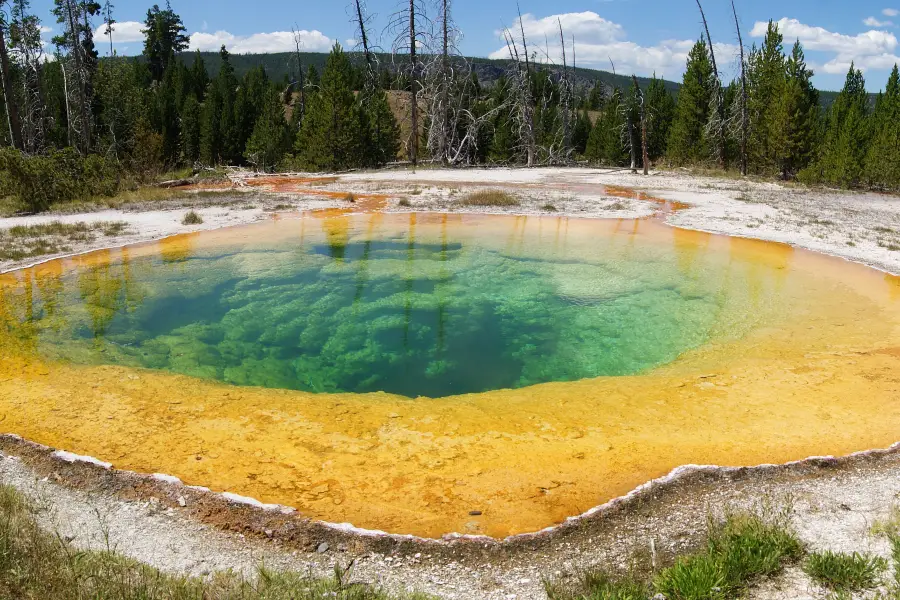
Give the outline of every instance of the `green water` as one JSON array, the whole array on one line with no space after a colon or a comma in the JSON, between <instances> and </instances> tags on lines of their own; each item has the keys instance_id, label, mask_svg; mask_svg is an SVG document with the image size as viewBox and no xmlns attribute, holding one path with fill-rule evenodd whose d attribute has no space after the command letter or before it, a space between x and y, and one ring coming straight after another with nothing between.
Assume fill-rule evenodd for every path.
<instances>
[{"instance_id":1,"label":"green water","mask_svg":"<svg viewBox=\"0 0 900 600\"><path fill-rule=\"evenodd\" d=\"M723 255L690 245L681 248L660 236L613 232L606 226L596 232L584 224L560 235L560 221L549 219L524 224L508 219L413 223L406 216L356 216L330 220L292 220L241 229L239 234L203 234L186 244L162 243L148 253L115 251L99 266L69 268L60 276L26 277L15 293L17 321L13 332L47 358L91 365L112 364L163 370L234 384L324 392L384 392L432 397L594 377L636 374L669 362L715 337L739 334L753 324L754 306L766 300L747 281L748 268Z\"/></svg>"}]
</instances>

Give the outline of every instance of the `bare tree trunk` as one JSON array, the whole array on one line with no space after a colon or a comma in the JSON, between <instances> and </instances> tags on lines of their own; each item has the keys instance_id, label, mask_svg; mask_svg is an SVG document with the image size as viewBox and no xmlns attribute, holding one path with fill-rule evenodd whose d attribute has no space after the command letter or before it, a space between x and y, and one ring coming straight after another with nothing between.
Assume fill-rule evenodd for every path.
<instances>
[{"instance_id":1,"label":"bare tree trunk","mask_svg":"<svg viewBox=\"0 0 900 600\"><path fill-rule=\"evenodd\" d=\"M649 175L649 167L647 123L645 105L645 98L643 92L639 86L636 76L633 73L632 77L634 85L640 101L639 105L640 109L641 137L643 175Z\"/></svg>"},{"instance_id":2,"label":"bare tree trunk","mask_svg":"<svg viewBox=\"0 0 900 600\"><path fill-rule=\"evenodd\" d=\"M566 48L561 20L558 17L558 23L561 43L563 64L563 74L561 90L563 111L563 130L562 153L565 162L568 162L570 156L571 148L570 115L570 101L571 91L569 78L566 52Z\"/></svg>"},{"instance_id":3,"label":"bare tree trunk","mask_svg":"<svg viewBox=\"0 0 900 600\"><path fill-rule=\"evenodd\" d=\"M63 79L66 111L67 135L67 142L69 146L73 146L73 128L71 114L68 86L68 79L65 68L64 61L59 59L59 62Z\"/></svg>"},{"instance_id":4,"label":"bare tree trunk","mask_svg":"<svg viewBox=\"0 0 900 600\"><path fill-rule=\"evenodd\" d=\"M741 126L740 149L740 164L741 174L746 176L748 172L748 159L747 150L749 122L748 107L748 96L746 80L746 69L743 42L739 23L734 3L734 0L731 1L734 16L737 35L739 43L741 71Z\"/></svg>"},{"instance_id":5,"label":"bare tree trunk","mask_svg":"<svg viewBox=\"0 0 900 600\"><path fill-rule=\"evenodd\" d=\"M409 24L410 46L411 78L411 126L412 128L409 146L409 158L414 169L417 165L418 157L418 141L419 136L418 121L418 68L416 54L416 45L417 41L415 17L415 0L409 0Z\"/></svg>"},{"instance_id":6,"label":"bare tree trunk","mask_svg":"<svg viewBox=\"0 0 900 600\"><path fill-rule=\"evenodd\" d=\"M303 68L301 57L301 43L299 33L296 28L292 28L292 32L294 37L296 57L298 68L299 102L297 109L299 110L297 123L302 124L305 114L305 86Z\"/></svg>"},{"instance_id":7,"label":"bare tree trunk","mask_svg":"<svg viewBox=\"0 0 900 600\"><path fill-rule=\"evenodd\" d=\"M2 27L0 27L0 66L2 83L8 123L10 131L11 141L14 148L19 149L23 149L22 131L20 118L17 104L15 100L10 71L10 64L5 39L5 33Z\"/></svg>"},{"instance_id":8,"label":"bare tree trunk","mask_svg":"<svg viewBox=\"0 0 900 600\"><path fill-rule=\"evenodd\" d=\"M716 147L717 161L723 169L725 166L725 144L723 100L721 89L721 82L717 65L713 44L705 15L700 0L696 0L698 7L700 11L709 48L715 80L714 81L714 99L716 115L718 121L715 134L716 140Z\"/></svg>"},{"instance_id":9,"label":"bare tree trunk","mask_svg":"<svg viewBox=\"0 0 900 600\"><path fill-rule=\"evenodd\" d=\"M530 167L534 166L535 160L535 148L536 142L534 128L533 109L531 98L531 68L528 53L527 44L520 6L518 9L520 30L523 46L526 70L523 90L525 95L523 100L525 113L524 118L526 152L527 158L527 166Z\"/></svg>"},{"instance_id":10,"label":"bare tree trunk","mask_svg":"<svg viewBox=\"0 0 900 600\"><path fill-rule=\"evenodd\" d=\"M85 68L83 62L81 40L78 31L78 22L75 15L74 0L66 0L67 14L69 23L71 50L74 60L77 79L79 100L79 110L81 118L82 154L90 153L90 123L87 97Z\"/></svg>"}]
</instances>

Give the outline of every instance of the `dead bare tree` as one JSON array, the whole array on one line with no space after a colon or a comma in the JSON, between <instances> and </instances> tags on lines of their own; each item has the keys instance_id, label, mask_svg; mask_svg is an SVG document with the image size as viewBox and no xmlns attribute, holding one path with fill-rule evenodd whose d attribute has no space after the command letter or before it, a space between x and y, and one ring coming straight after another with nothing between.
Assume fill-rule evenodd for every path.
<instances>
[{"instance_id":1,"label":"dead bare tree","mask_svg":"<svg viewBox=\"0 0 900 600\"><path fill-rule=\"evenodd\" d=\"M46 114L41 75L44 61L40 22L38 18L28 12L28 2L24 0L14 0L10 30L10 52L20 71L20 81L22 90L20 120L21 118L23 150L28 153L36 153L43 150L46 136Z\"/></svg>"},{"instance_id":2,"label":"dead bare tree","mask_svg":"<svg viewBox=\"0 0 900 600\"><path fill-rule=\"evenodd\" d=\"M110 48L110 56L114 56L113 38L114 26L116 22L112 16L112 11L114 6L110 0L106 0L103 7L104 21L106 28L105 32L109 40Z\"/></svg>"},{"instance_id":3,"label":"dead bare tree","mask_svg":"<svg viewBox=\"0 0 900 600\"><path fill-rule=\"evenodd\" d=\"M567 162L572 153L571 135L571 122L570 103L574 104L573 99L573 89L569 76L566 52L566 46L561 19L557 18L560 36L562 58L563 62L563 69L560 84L560 103L562 107L562 126L563 130L562 145L562 155ZM574 59L574 46L573 48L573 61Z\"/></svg>"},{"instance_id":4,"label":"dead bare tree","mask_svg":"<svg viewBox=\"0 0 900 600\"><path fill-rule=\"evenodd\" d=\"M406 53L409 57L405 69L410 81L410 115L411 131L407 143L407 154L413 167L417 167L419 156L419 96L421 92L421 83L422 63L418 52L419 46L429 48L429 41L427 35L429 22L426 9L422 0L401 0L400 7L392 16L387 29L393 33L392 54Z\"/></svg>"},{"instance_id":5,"label":"dead bare tree","mask_svg":"<svg viewBox=\"0 0 900 600\"><path fill-rule=\"evenodd\" d=\"M302 42L298 28L299 27L293 26L292 31L295 47L295 56L297 64L298 74L297 86L298 92L298 100L294 110L299 111L296 121L298 124L302 124L305 115L306 103L306 87L304 79L304 75L301 54Z\"/></svg>"},{"instance_id":6,"label":"dead bare tree","mask_svg":"<svg viewBox=\"0 0 900 600\"><path fill-rule=\"evenodd\" d=\"M734 0L731 3L733 11L737 36L739 44L741 75L740 83L741 87L739 99L740 109L740 144L740 166L741 174L746 176L748 172L748 155L747 150L749 131L748 96L746 73L746 67L743 42L740 26L734 2Z\"/></svg>"},{"instance_id":7,"label":"dead bare tree","mask_svg":"<svg viewBox=\"0 0 900 600\"><path fill-rule=\"evenodd\" d=\"M73 0L63 0L62 5L55 9L63 26L63 32L53 40L60 49L65 48L68 54L59 57L61 61L71 61L68 80L65 85L68 97L67 103L75 106L77 113L69 115L70 139L73 133L78 134L79 142L76 146L82 154L90 153L92 137L91 100L91 65L86 52L86 37L92 34L89 11L93 8Z\"/></svg>"},{"instance_id":8,"label":"dead bare tree","mask_svg":"<svg viewBox=\"0 0 900 600\"><path fill-rule=\"evenodd\" d=\"M519 147L525 154L527 167L534 166L536 158L536 139L534 118L535 104L531 87L531 61L529 57L526 37L520 9L519 10L519 26L521 38L522 50L521 55L518 46L519 42L508 28L504 29L504 36L513 65L510 77L511 96L513 111L512 116L517 125L516 135L519 142Z\"/></svg>"},{"instance_id":9,"label":"dead bare tree","mask_svg":"<svg viewBox=\"0 0 900 600\"><path fill-rule=\"evenodd\" d=\"M645 106L645 98L643 92L638 83L636 76L632 73L632 78L639 104L639 114L641 129L641 141L642 155L643 175L649 175L649 167L647 122ZM632 152L632 168L634 171L634 158L635 152Z\"/></svg>"},{"instance_id":10,"label":"dead bare tree","mask_svg":"<svg viewBox=\"0 0 900 600\"><path fill-rule=\"evenodd\" d=\"M707 125L707 133L715 139L715 147L716 159L721 168L725 168L725 122L723 93L719 71L717 65L714 48L706 18L700 0L696 0L701 16L708 44L713 70L713 96L711 100L713 113Z\"/></svg>"},{"instance_id":11,"label":"dead bare tree","mask_svg":"<svg viewBox=\"0 0 900 600\"><path fill-rule=\"evenodd\" d=\"M21 122L12 80L11 65L6 40L9 31L8 20L4 8L7 0L0 0L0 82L2 84L11 144L20 151L23 147Z\"/></svg>"}]
</instances>

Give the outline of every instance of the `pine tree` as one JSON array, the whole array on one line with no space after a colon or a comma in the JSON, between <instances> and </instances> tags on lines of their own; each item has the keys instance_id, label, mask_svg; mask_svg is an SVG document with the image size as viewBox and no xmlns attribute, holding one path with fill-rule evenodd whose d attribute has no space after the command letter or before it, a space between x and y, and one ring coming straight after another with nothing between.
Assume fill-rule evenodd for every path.
<instances>
[{"instance_id":1,"label":"pine tree","mask_svg":"<svg viewBox=\"0 0 900 600\"><path fill-rule=\"evenodd\" d=\"M220 127L222 116L222 98L218 85L211 85L202 109L201 128L200 157L204 164L213 165L218 164L222 147L222 138Z\"/></svg>"},{"instance_id":2,"label":"pine tree","mask_svg":"<svg viewBox=\"0 0 900 600\"><path fill-rule=\"evenodd\" d=\"M238 89L238 81L235 75L233 66L230 61L230 55L223 44L220 50L221 66L215 84L221 103L218 130L220 144L219 153L219 160L224 163L233 164L239 163L243 155L244 148L237 122L237 117L235 109Z\"/></svg>"},{"instance_id":3,"label":"pine tree","mask_svg":"<svg viewBox=\"0 0 900 600\"><path fill-rule=\"evenodd\" d=\"M297 157L305 169L320 171L334 171L358 165L361 161L361 154L364 136L358 107L354 93L350 86L351 68L349 60L339 44L335 44L327 60L318 91L309 101L304 122L296 141L295 148Z\"/></svg>"},{"instance_id":4,"label":"pine tree","mask_svg":"<svg viewBox=\"0 0 900 600\"><path fill-rule=\"evenodd\" d=\"M667 144L667 156L677 164L703 161L709 158L710 154L709 144L705 134L705 128L710 116L710 107L713 96L713 72L707 43L702 39L693 46L688 56L686 67Z\"/></svg>"},{"instance_id":5,"label":"pine tree","mask_svg":"<svg viewBox=\"0 0 900 600\"><path fill-rule=\"evenodd\" d=\"M773 21L769 21L767 32L761 49L753 48L748 59L748 109L750 124L748 144L748 157L751 168L760 173L773 173L779 170L772 139L778 132L778 128L773 119L773 107L783 92L786 84L786 61L783 50L783 37L780 33L778 27Z\"/></svg>"},{"instance_id":6,"label":"pine tree","mask_svg":"<svg viewBox=\"0 0 900 600\"><path fill-rule=\"evenodd\" d=\"M671 126L675 114L676 104L673 97L666 88L663 80L657 78L655 73L646 91L646 113L648 124L648 154L651 160L656 160L665 154Z\"/></svg>"},{"instance_id":7,"label":"pine tree","mask_svg":"<svg viewBox=\"0 0 900 600\"><path fill-rule=\"evenodd\" d=\"M279 93L270 88L265 95L262 113L256 121L253 131L248 140L245 152L245 158L258 169L264 171L270 171L281 161L290 144L290 134L284 113L284 106Z\"/></svg>"},{"instance_id":8,"label":"pine tree","mask_svg":"<svg viewBox=\"0 0 900 600\"><path fill-rule=\"evenodd\" d=\"M180 117L181 125L180 129L181 133L180 143L182 160L188 164L192 164L200 158L201 150L201 133L202 113L201 106L194 94L190 94L185 100L182 108Z\"/></svg>"},{"instance_id":9,"label":"pine tree","mask_svg":"<svg viewBox=\"0 0 900 600\"><path fill-rule=\"evenodd\" d=\"M180 16L173 11L168 1L163 11L156 5L149 9L144 24L146 28L141 31L145 34L144 49L144 55L148 62L153 79L158 81L162 79L169 64L176 54L188 48L190 38L185 34L186 30Z\"/></svg>"},{"instance_id":10,"label":"pine tree","mask_svg":"<svg viewBox=\"0 0 900 600\"><path fill-rule=\"evenodd\" d=\"M592 124L586 109L578 113L573 129L572 138L573 147L577 155L585 155L588 140L592 129Z\"/></svg>"},{"instance_id":11,"label":"pine tree","mask_svg":"<svg viewBox=\"0 0 900 600\"><path fill-rule=\"evenodd\" d=\"M814 87L811 80L813 72L807 68L803 51L798 40L794 46L786 67L786 78L773 105L767 113L770 124L769 133L769 141L772 159L777 170L785 180L793 177L801 170L809 165L818 140L819 122L819 103L818 92Z\"/></svg>"},{"instance_id":12,"label":"pine tree","mask_svg":"<svg viewBox=\"0 0 900 600\"><path fill-rule=\"evenodd\" d=\"M204 101L209 83L209 77L204 60L199 50L197 49L191 69L191 76L190 78L196 98L201 103Z\"/></svg>"},{"instance_id":13,"label":"pine tree","mask_svg":"<svg viewBox=\"0 0 900 600\"><path fill-rule=\"evenodd\" d=\"M390 108L385 92L380 89L375 89L368 101L365 112L365 120L368 131L365 155L371 166L382 166L397 159L397 155L400 148L400 128Z\"/></svg>"},{"instance_id":14,"label":"pine tree","mask_svg":"<svg viewBox=\"0 0 900 600\"><path fill-rule=\"evenodd\" d=\"M869 135L868 110L868 99L863 74L851 64L844 87L835 100L829 112L820 156L816 166L817 177L827 183L844 187L854 186L860 181L863 171L863 167Z\"/></svg>"},{"instance_id":15,"label":"pine tree","mask_svg":"<svg viewBox=\"0 0 900 600\"><path fill-rule=\"evenodd\" d=\"M900 74L895 63L886 88L879 98L872 118L874 135L866 157L865 166L865 179L869 185L889 190L900 190Z\"/></svg>"},{"instance_id":16,"label":"pine tree","mask_svg":"<svg viewBox=\"0 0 900 600\"><path fill-rule=\"evenodd\" d=\"M625 142L625 109L621 90L616 87L603 106L603 114L596 120L587 143L585 155L589 160L611 165L623 165L628 159L628 149Z\"/></svg>"}]
</instances>

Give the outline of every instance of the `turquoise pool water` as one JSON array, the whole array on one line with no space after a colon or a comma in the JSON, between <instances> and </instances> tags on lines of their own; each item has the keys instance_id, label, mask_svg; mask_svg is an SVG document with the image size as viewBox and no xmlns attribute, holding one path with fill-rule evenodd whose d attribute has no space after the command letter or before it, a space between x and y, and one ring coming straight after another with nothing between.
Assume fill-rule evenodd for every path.
<instances>
[{"instance_id":1,"label":"turquoise pool water","mask_svg":"<svg viewBox=\"0 0 900 600\"><path fill-rule=\"evenodd\" d=\"M112 251L77 261L58 275L39 277L21 286L17 298L26 298L18 334L42 355L81 364L112 364L163 370L240 385L325 392L383 392L432 397L587 378L637 374L666 363L716 337L738 336L755 322L777 278L747 277L760 268L689 238L679 241L676 231L652 223L579 221L553 218L419 217L404 215L363 215L292 219L174 239L138 248Z\"/></svg>"}]
</instances>

